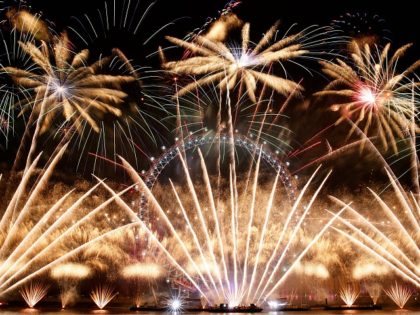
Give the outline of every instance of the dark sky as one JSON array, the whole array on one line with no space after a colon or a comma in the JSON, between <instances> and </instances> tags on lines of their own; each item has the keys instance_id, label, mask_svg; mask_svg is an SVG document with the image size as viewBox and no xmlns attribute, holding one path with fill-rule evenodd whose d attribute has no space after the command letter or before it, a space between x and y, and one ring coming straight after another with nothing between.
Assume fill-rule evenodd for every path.
<instances>
[{"instance_id":1,"label":"dark sky","mask_svg":"<svg viewBox=\"0 0 420 315\"><path fill-rule=\"evenodd\" d=\"M318 1L288 1L266 0L243 0L241 5L235 11L241 18L252 23L253 28L263 31L279 18L287 26L296 22L303 26L314 24L328 24L333 19L347 12L360 12L378 15L385 19L387 24L392 32L392 39L398 43L412 42L417 40L419 33L417 10L410 8L410 4L406 2L396 2L391 4L385 1L336 0ZM216 16L218 11L222 9L226 2L225 0L157 0L157 3L149 13L141 29L146 33L152 29L178 18L183 18L176 23L171 32L181 34L200 26L208 16ZM71 24L70 15L81 17L85 13L93 15L97 8L103 8L104 0L73 0L45 1L32 1L33 7L40 9L53 20L62 25ZM123 6L129 0L116 0L117 5ZM140 0L140 6L146 7L151 1ZM131 0L131 4L136 3L136 0Z\"/></svg>"},{"instance_id":2,"label":"dark sky","mask_svg":"<svg viewBox=\"0 0 420 315\"><path fill-rule=\"evenodd\" d=\"M420 54L420 43L417 43L420 31L418 19L418 11L405 2L397 2L390 4L383 1L338 0L316 1L244 0L234 11L243 20L251 23L252 37L257 39L277 20L281 20L280 30L285 30L293 24L298 23L298 30L314 24L327 25L344 14L357 12L371 16L377 15L386 21L379 26L390 30L390 34L386 33L392 40L395 47L412 41L416 44L407 57L408 62L412 62L417 59ZM98 42L90 43L90 49L96 48L100 50L119 47L131 58L136 59L139 63L148 62L144 57L157 49L159 45L168 45L163 35L172 35L178 37L183 37L190 31L203 25L208 17L217 17L218 13L226 4L227 0L158 0L146 16L136 35L119 30L109 33L106 42ZM88 16L98 33L101 23L98 13L98 9L103 11L105 0L28 0L34 11L42 11L44 17L55 23L57 30L64 29L69 26L83 33L92 35L92 31L86 18ZM149 0L116 0L117 20L124 18L120 13L122 8L130 4L128 20L135 24L152 1ZM169 22L174 22L146 45L142 43L157 30ZM76 19L82 21L84 32L80 27ZM112 8L113 0L108 0L108 8ZM137 11L133 10L138 1L140 1ZM80 41L76 45L84 45Z\"/></svg>"}]
</instances>

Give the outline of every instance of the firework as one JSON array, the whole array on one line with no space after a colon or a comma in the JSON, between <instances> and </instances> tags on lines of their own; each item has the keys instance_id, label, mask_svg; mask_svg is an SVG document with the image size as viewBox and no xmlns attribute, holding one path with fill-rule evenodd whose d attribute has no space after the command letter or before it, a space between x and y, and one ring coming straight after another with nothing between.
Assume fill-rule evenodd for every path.
<instances>
[{"instance_id":1,"label":"firework","mask_svg":"<svg viewBox=\"0 0 420 315\"><path fill-rule=\"evenodd\" d=\"M309 242L300 247L299 235L304 229L304 221L326 179L321 184L302 211L300 203L315 174L308 182L288 213L284 214L282 226L277 226L273 221L275 217L280 219L274 197L277 190L277 183L281 177L281 169L271 188L271 193L267 192L265 196L266 204L256 204L259 172L259 160L256 167L252 190L246 198L247 202L239 203L240 199L232 172L229 177L230 197L225 203L214 199L214 194L203 157L200 155L203 176L209 203L200 203L186 164L181 155L179 155L186 177L191 196L187 202L182 200L174 184L171 184L174 195L178 203L177 219L170 217L170 211L165 211L141 179L128 163L124 162L133 179L141 185L157 214L167 227L171 235L169 245L161 246L168 258L205 299L209 305L228 302L231 307L264 300L271 295L285 280L309 249L322 235L339 214L328 221L322 229L314 232ZM255 221L258 216L265 218L260 224ZM186 209L195 209L196 213L188 213ZM289 248L294 248L293 255L289 253ZM211 232L207 229L211 226L215 230ZM228 216L226 220L221 219L226 215ZM155 234L149 230L149 235ZM275 233L279 229L283 232Z\"/></svg>"},{"instance_id":2,"label":"firework","mask_svg":"<svg viewBox=\"0 0 420 315\"><path fill-rule=\"evenodd\" d=\"M398 152L396 137L404 138L404 134L413 129L418 132L418 128L412 118L418 115L415 104L418 95L416 91L419 83L407 78L420 64L419 60L401 72L397 72L398 61L411 45L409 44L401 47L391 56L389 56L390 44L387 44L383 50L376 46L363 45L352 43L352 64L348 64L338 58L335 63L322 61L323 71L333 79L322 91L315 94L319 96L329 96L338 98L335 104L331 105L331 110L340 112L341 117L337 120L337 124L348 119L353 120L356 126L363 124L364 133L369 134L371 127L375 126L375 135L379 137L385 149L391 146L394 152ZM350 131L349 136L356 130L354 126ZM341 101L338 99L347 99Z\"/></svg>"},{"instance_id":3,"label":"firework","mask_svg":"<svg viewBox=\"0 0 420 315\"><path fill-rule=\"evenodd\" d=\"M28 284L24 285L22 289L21 288L20 293L22 297L30 308L32 308L40 301L46 296L49 288L49 286L43 283L39 282L31 282Z\"/></svg>"},{"instance_id":4,"label":"firework","mask_svg":"<svg viewBox=\"0 0 420 315\"><path fill-rule=\"evenodd\" d=\"M120 116L121 112L120 106L127 95L120 90L120 85L135 80L130 76L117 76L97 73L107 60L101 60L86 66L89 53L87 49L75 54L70 48L71 44L66 33L64 33L54 41L52 48L43 42L40 48L29 42L20 42L21 48L29 55L36 66L30 71L12 67L8 67L4 69L17 84L32 90L34 94L34 99L24 107L22 112L31 111L29 123L36 123L33 139L49 130L58 114L63 115L66 122L71 122L70 125L81 133L86 122L94 131L99 132L98 120L102 120L105 114ZM32 142L28 157L28 165L35 149L36 140Z\"/></svg>"},{"instance_id":5,"label":"firework","mask_svg":"<svg viewBox=\"0 0 420 315\"><path fill-rule=\"evenodd\" d=\"M167 309L171 312L175 313L182 312L185 306L185 301L180 297L182 296L176 296L169 298L166 303Z\"/></svg>"},{"instance_id":6,"label":"firework","mask_svg":"<svg viewBox=\"0 0 420 315\"><path fill-rule=\"evenodd\" d=\"M90 296L91 298L98 307L98 308L103 309L118 293L119 292L115 292L113 287L109 285L105 284L106 285L100 285L96 286L94 290L91 292Z\"/></svg>"},{"instance_id":7,"label":"firework","mask_svg":"<svg viewBox=\"0 0 420 315\"><path fill-rule=\"evenodd\" d=\"M371 298L374 305L376 305L381 295L382 290L382 286L379 284L369 284L371 285L367 285L366 288Z\"/></svg>"},{"instance_id":8,"label":"firework","mask_svg":"<svg viewBox=\"0 0 420 315\"><path fill-rule=\"evenodd\" d=\"M176 96L181 96L188 92L193 90L202 85L206 85L217 82L220 90L231 90L239 84L244 84L251 101L256 102L255 94L258 81L268 86L282 95L287 96L293 92L298 92L303 89L296 82L273 75L269 73L265 73L272 63L283 62L296 58L308 53L298 42L304 34L300 33L283 38L270 46L270 43L276 35L278 24L273 25L256 45L251 48L249 39L250 25L246 23L242 30L242 47L230 47L220 42L214 41L202 36L196 36L194 43L172 37L166 37L170 42L192 52L194 56L184 60L164 63L163 67L176 75L204 76L179 90Z\"/></svg>"},{"instance_id":9,"label":"firework","mask_svg":"<svg viewBox=\"0 0 420 315\"><path fill-rule=\"evenodd\" d=\"M135 264L129 265L125 267L124 268L121 273L123 277L128 279L143 278L155 279L161 276L162 272L160 265L148 263L137 263Z\"/></svg>"},{"instance_id":10,"label":"firework","mask_svg":"<svg viewBox=\"0 0 420 315\"><path fill-rule=\"evenodd\" d=\"M419 209L418 201L412 193L410 198L392 174L387 170L391 185L402 210L400 211L395 207L388 205L378 194L371 190L372 195L379 205L385 216L386 221L376 222L374 218L366 217L351 207L347 208L351 217L345 218L339 218L339 222L343 225L334 229L375 258L384 263L385 266L416 286L420 287L419 260L420 255L417 239L420 231L417 208ZM345 205L341 200L333 198L338 204Z\"/></svg>"},{"instance_id":11,"label":"firework","mask_svg":"<svg viewBox=\"0 0 420 315\"><path fill-rule=\"evenodd\" d=\"M69 265L62 265L76 255L83 252L104 240L125 230L138 225L138 223L125 223L124 220L115 222L109 222L101 228L100 224L101 220L93 220L100 212L110 204L115 197L102 202L93 210L84 211L79 208L96 189L102 181L92 188L87 190L83 195L66 205L73 191L65 193L58 200L50 201L40 211L35 205L40 199L41 194L45 191L49 179L52 175L55 167L66 150L66 144L39 175L36 166L41 156L36 157L25 173L11 199L6 205L0 221L1 240L0 245L0 254L6 259L0 264L1 275L0 294L6 294L51 269L56 277L66 276L68 280L83 277L87 271L83 267L79 275L76 270L68 271ZM93 233L76 237L81 229L86 226L95 221L95 228ZM117 194L120 196L128 191L131 187ZM129 212L131 216L128 222L132 220L133 215ZM33 176L40 175L34 181ZM33 185L29 186L32 181Z\"/></svg>"},{"instance_id":12,"label":"firework","mask_svg":"<svg viewBox=\"0 0 420 315\"><path fill-rule=\"evenodd\" d=\"M413 294L413 292L410 288L400 285L396 282L394 286L390 286L392 287L384 290L388 297L394 301L397 306L401 309L403 309L405 305Z\"/></svg>"},{"instance_id":13,"label":"firework","mask_svg":"<svg viewBox=\"0 0 420 315\"><path fill-rule=\"evenodd\" d=\"M383 41L391 42L390 38L391 32L388 28L385 19L376 14L372 14L364 12L357 12L353 13L349 12L340 16L336 19L332 21L331 26L345 35L350 36L352 40L360 44L378 44Z\"/></svg>"},{"instance_id":14,"label":"firework","mask_svg":"<svg viewBox=\"0 0 420 315\"><path fill-rule=\"evenodd\" d=\"M343 301L347 307L351 307L354 303L358 297L360 293L358 289L356 289L356 287L352 285L347 285L341 288L339 293L340 297Z\"/></svg>"},{"instance_id":15,"label":"firework","mask_svg":"<svg viewBox=\"0 0 420 315\"><path fill-rule=\"evenodd\" d=\"M51 277L54 279L72 279L79 280L87 278L91 273L91 272L90 268L85 265L81 264L71 263L65 263L67 264L62 264L58 265L51 270Z\"/></svg>"},{"instance_id":16,"label":"firework","mask_svg":"<svg viewBox=\"0 0 420 315\"><path fill-rule=\"evenodd\" d=\"M382 277L390 272L389 267L385 266L375 263L367 262L369 263L360 263L355 266L353 270L353 274L352 274L354 279L359 280L371 277Z\"/></svg>"}]
</instances>

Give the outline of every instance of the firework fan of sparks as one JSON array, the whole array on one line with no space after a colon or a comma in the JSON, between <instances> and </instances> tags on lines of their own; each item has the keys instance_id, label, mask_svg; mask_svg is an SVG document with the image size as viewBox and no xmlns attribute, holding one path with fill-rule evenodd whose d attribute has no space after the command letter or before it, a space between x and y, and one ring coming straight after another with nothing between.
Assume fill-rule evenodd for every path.
<instances>
[{"instance_id":1,"label":"firework fan of sparks","mask_svg":"<svg viewBox=\"0 0 420 315\"><path fill-rule=\"evenodd\" d=\"M396 180L395 176L386 170L395 193L395 197L399 204L399 210L392 206L387 204L378 194L371 190L372 195L380 206L383 212L385 220L378 222L368 214L364 215L352 207L348 206L348 216L338 218L341 226L333 228L342 235L349 239L353 243L375 258L382 262L389 268L405 280L420 288L419 258L420 252L418 246L420 232L418 208L420 208L417 200L413 193L409 195L404 191L400 183ZM341 205L345 205L343 201L333 197L334 201Z\"/></svg>"},{"instance_id":2,"label":"firework fan of sparks","mask_svg":"<svg viewBox=\"0 0 420 315\"><path fill-rule=\"evenodd\" d=\"M100 226L101 219L97 217L118 195L99 203L94 209L90 209L85 212L78 211L89 196L97 189L99 185L104 184L102 180L69 205L65 205L73 191L69 191L59 198L46 205L45 211L39 211L35 204L41 200L40 195L45 192L47 184L66 149L66 144L47 166L40 173L37 179L32 179L37 175L36 168L41 156L37 156L24 174L10 200L6 202L0 222L0 256L5 259L1 261L0 267L1 275L0 294L4 295L13 290L60 265L77 255L96 248L102 248L97 244L139 224L137 215L131 211L127 213L129 220L108 221L104 227ZM91 222L95 222L95 231L87 235L83 231ZM80 277L80 275L72 275L62 269L60 273L68 279ZM133 187L129 187L117 194L121 196Z\"/></svg>"},{"instance_id":3,"label":"firework fan of sparks","mask_svg":"<svg viewBox=\"0 0 420 315\"><path fill-rule=\"evenodd\" d=\"M306 232L315 234L308 243L296 241L304 228L303 222L324 182L324 180L303 210L304 213L297 214L301 200L313 176L292 206L290 212L285 214L283 230L279 238L273 231L277 229L272 221L276 214L274 198L279 175L275 180L266 205L257 206L254 198L249 208L239 201L243 198L236 189L236 180L230 171L230 201L223 202L217 199L208 175L203 157L200 153L202 170L211 210L207 210L207 204L200 201L186 164L181 155L180 156L191 196L187 200L183 200L174 184L171 185L178 204L178 210L165 210L131 166L123 160L123 162L133 179L141 185L158 216L155 221L160 225L167 225L170 240L168 245L159 245L169 260L207 301L211 305L228 301L233 306L260 301L271 295L285 280L309 249L323 234L340 212L331 219L325 219L324 229ZM260 164L258 159L252 186L252 196L256 199ZM149 234L155 242L161 244L152 231L153 227L148 227ZM222 220L222 209L226 209L229 219ZM264 223L253 222L256 217L265 217ZM288 253L289 248L295 248L293 259ZM197 213L188 213L190 208L196 208ZM210 233L206 227L213 226L215 230ZM175 212L176 218L170 214ZM285 248L280 248L286 242Z\"/></svg>"},{"instance_id":4,"label":"firework fan of sparks","mask_svg":"<svg viewBox=\"0 0 420 315\"><path fill-rule=\"evenodd\" d=\"M363 130L365 134L369 134L371 128L374 124L376 128L376 134L380 139L386 151L390 145L394 152L398 152L396 137L404 138L404 133L419 130L414 120L418 113L415 105L418 98L418 87L420 83L416 80L409 80L408 76L420 65L420 60L416 62L401 72L397 72L397 63L411 45L402 46L393 55L389 56L390 46L389 42L382 51L376 46L365 45L361 48L358 44L352 43L352 64L348 64L338 58L335 63L321 61L324 72L333 79L322 91L315 94L319 96L330 96L345 100L337 101L330 107L334 111L339 111L341 115L336 124L349 119L355 122L348 135L353 133L358 125L364 124Z\"/></svg>"},{"instance_id":5,"label":"firework fan of sparks","mask_svg":"<svg viewBox=\"0 0 420 315\"><path fill-rule=\"evenodd\" d=\"M250 24L246 23L242 29L242 47L236 47L198 35L192 42L168 36L166 37L170 42L191 52L193 56L184 60L163 63L164 68L176 75L200 76L201 78L183 87L177 92L177 96L181 96L195 89L199 86L216 83L221 90L230 90L238 86L243 86L250 99L256 103L256 97L257 83L260 82L286 97L293 93L299 93L303 88L294 81L271 74L272 64L279 63L284 70L283 64L287 62L295 63L293 59L307 55L310 50L321 43L325 44L325 40L322 39L318 28L312 27L293 35L285 34L283 38L278 39L277 23L272 26L264 35L258 43L254 44L250 41ZM329 29L323 29L326 33L331 35ZM333 35L331 41L338 40ZM161 58L165 60L162 51Z\"/></svg>"}]
</instances>

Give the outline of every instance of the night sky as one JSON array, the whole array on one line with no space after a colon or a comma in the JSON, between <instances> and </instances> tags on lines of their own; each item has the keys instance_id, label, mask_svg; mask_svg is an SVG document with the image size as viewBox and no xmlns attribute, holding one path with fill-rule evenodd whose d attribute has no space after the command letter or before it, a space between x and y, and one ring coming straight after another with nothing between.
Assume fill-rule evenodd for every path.
<instances>
[{"instance_id":1,"label":"night sky","mask_svg":"<svg viewBox=\"0 0 420 315\"><path fill-rule=\"evenodd\" d=\"M415 45L406 56L407 63L412 63L420 53L420 48L417 42L420 30L418 24L417 11L411 8L409 4L393 5L380 1L299 1L245 0L233 11L244 21L251 23L251 37L256 39L276 21L281 20L280 31L286 31L294 22L298 24L296 30L302 29L313 24L328 25L335 19L340 19L341 14L354 13L366 14L371 17L377 15L382 23L373 25L391 39L395 48L412 41ZM97 49L106 55L114 46L119 48L130 58L134 59L137 64L155 67L160 66L157 58L145 57L157 50L159 46L170 46L163 36L169 35L181 38L194 29L202 26L209 17L216 17L227 2L219 0L210 1L178 0L174 1L166 0L158 0L145 17L137 33L121 30L114 30L108 33L106 39L96 39L89 43L89 49ZM55 30L59 32L67 27L73 27L79 31L84 28L78 24L77 19L81 21L87 33L93 34L85 17L88 16L96 27L101 24L98 18L97 9L104 10L104 0L61 0L59 1L29 1L33 12L43 12L43 17L54 23ZM335 120L320 111L313 113L309 111L305 113L299 110L289 113L293 119L288 125L296 134L296 143L303 143L309 134L313 134ZM303 84L306 90L311 93L323 87L327 81L316 75L303 78ZM152 1L141 0L137 12L129 11L128 20L135 24ZM348 170L347 163L340 166L342 162L355 159L351 156L335 161L334 167L344 171ZM70 31L71 35L76 47L82 48L85 44ZM13 159L13 147L3 154L3 161ZM155 36L147 44L143 43L155 32L167 23L171 23ZM361 171L361 178L365 179L370 176L370 172ZM117 6L125 6L129 1L117 1ZM361 182L352 169L354 182ZM364 169L371 167L365 161L360 167ZM344 131L337 130L335 134L342 137ZM334 144L334 134L329 140ZM308 65L316 70L317 65ZM131 1L131 7L137 1Z\"/></svg>"}]
</instances>

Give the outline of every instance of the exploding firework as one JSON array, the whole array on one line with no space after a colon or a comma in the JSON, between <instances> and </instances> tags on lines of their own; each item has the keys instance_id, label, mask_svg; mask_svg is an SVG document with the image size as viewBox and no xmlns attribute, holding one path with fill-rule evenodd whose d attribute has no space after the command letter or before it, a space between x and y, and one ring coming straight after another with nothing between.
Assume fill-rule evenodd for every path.
<instances>
[{"instance_id":1,"label":"exploding firework","mask_svg":"<svg viewBox=\"0 0 420 315\"><path fill-rule=\"evenodd\" d=\"M367 44L371 45L374 44L379 44L383 41L390 42L391 31L388 29L386 21L377 14L373 15L365 12L358 12L354 13L347 13L340 16L339 18L332 21L331 26L345 35L350 36L352 40L362 45Z\"/></svg>"},{"instance_id":2,"label":"exploding firework","mask_svg":"<svg viewBox=\"0 0 420 315\"><path fill-rule=\"evenodd\" d=\"M217 41L213 41L203 36L196 36L194 43L172 37L166 37L170 42L181 47L191 51L195 56L179 61L163 63L163 67L176 75L204 76L179 90L176 96L181 96L188 92L193 90L200 86L218 82L220 90L230 90L239 85L245 85L246 91L252 101L256 102L255 95L258 81L287 97L291 93L299 92L302 88L296 82L273 75L269 73L265 73L272 63L279 62L285 62L309 53L299 41L304 36L304 32L282 38L270 46L270 42L276 37L278 24L273 25L256 45L251 48L249 39L250 25L246 23L242 30L242 47L231 47Z\"/></svg>"},{"instance_id":3,"label":"exploding firework","mask_svg":"<svg viewBox=\"0 0 420 315\"><path fill-rule=\"evenodd\" d=\"M403 309L405 305L413 294L413 291L409 288L405 286L401 285L400 285L396 282L394 286L390 286L392 287L384 290L388 297L394 301L397 306L401 309Z\"/></svg>"},{"instance_id":4,"label":"exploding firework","mask_svg":"<svg viewBox=\"0 0 420 315\"><path fill-rule=\"evenodd\" d=\"M91 292L90 296L91 298L98 307L98 308L103 309L118 293L119 292L115 292L114 288L111 286L106 284L104 285L100 285L96 286L94 290Z\"/></svg>"},{"instance_id":5,"label":"exploding firework","mask_svg":"<svg viewBox=\"0 0 420 315\"><path fill-rule=\"evenodd\" d=\"M182 312L184 308L184 302L181 297L173 297L169 299L168 300L166 304L167 304L167 309L171 312L177 313L178 312Z\"/></svg>"},{"instance_id":6,"label":"exploding firework","mask_svg":"<svg viewBox=\"0 0 420 315\"><path fill-rule=\"evenodd\" d=\"M30 308L32 308L40 301L46 296L49 288L49 286L43 283L39 282L31 282L28 284L24 285L20 291L20 293L22 297Z\"/></svg>"},{"instance_id":7,"label":"exploding firework","mask_svg":"<svg viewBox=\"0 0 420 315\"><path fill-rule=\"evenodd\" d=\"M375 124L376 132L386 151L390 145L394 152L398 152L396 137L404 138L404 134L414 129L418 133L418 128L413 119L418 115L415 103L418 95L417 88L419 83L408 78L413 71L420 66L419 60L401 72L397 72L398 61L411 45L409 44L401 47L391 56L389 56L390 44L387 44L382 51L376 46L363 46L353 43L352 48L353 65L347 64L338 58L336 63L321 61L324 73L331 77L332 81L323 90L315 95L337 97L336 103L331 106L332 111L340 111L341 117L337 120L337 124L348 119L352 120L355 124L351 130L349 136L355 131L356 126L364 124L363 131L368 135L371 128Z\"/></svg>"},{"instance_id":8,"label":"exploding firework","mask_svg":"<svg viewBox=\"0 0 420 315\"><path fill-rule=\"evenodd\" d=\"M31 111L28 123L36 123L33 139L49 130L58 114L64 115L65 123L70 122L71 127L81 133L87 123L94 131L99 132L98 120L102 120L105 114L120 116L121 112L120 106L127 95L120 88L121 84L133 81L133 76L121 76L102 74L97 73L107 61L102 59L90 65L86 65L90 53L87 49L75 54L70 48L70 43L67 34L64 33L54 41L52 48L43 42L40 48L29 42L20 42L21 48L29 55L36 66L30 71L13 67L6 67L5 70L17 84L33 91L35 97L23 108L23 112ZM29 163L35 149L36 141L32 141L31 147L28 157Z\"/></svg>"},{"instance_id":9,"label":"exploding firework","mask_svg":"<svg viewBox=\"0 0 420 315\"><path fill-rule=\"evenodd\" d=\"M343 301L347 307L351 307L359 296L360 292L354 285L347 285L341 288L339 293L340 297Z\"/></svg>"}]
</instances>

